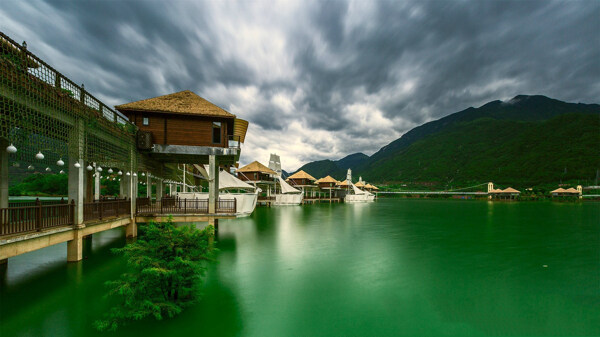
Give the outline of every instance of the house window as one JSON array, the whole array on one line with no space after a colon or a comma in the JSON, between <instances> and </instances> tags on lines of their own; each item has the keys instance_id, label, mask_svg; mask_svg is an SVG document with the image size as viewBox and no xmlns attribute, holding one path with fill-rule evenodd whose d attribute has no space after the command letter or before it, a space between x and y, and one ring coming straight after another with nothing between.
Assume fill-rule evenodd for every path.
<instances>
[{"instance_id":1,"label":"house window","mask_svg":"<svg viewBox=\"0 0 600 337\"><path fill-rule=\"evenodd\" d=\"M221 142L221 122L213 122L212 125L212 142L215 144L220 144Z\"/></svg>"},{"instance_id":2,"label":"house window","mask_svg":"<svg viewBox=\"0 0 600 337\"><path fill-rule=\"evenodd\" d=\"M147 117L143 117L143 125L147 126L148 124L149 126L149 118Z\"/></svg>"}]
</instances>

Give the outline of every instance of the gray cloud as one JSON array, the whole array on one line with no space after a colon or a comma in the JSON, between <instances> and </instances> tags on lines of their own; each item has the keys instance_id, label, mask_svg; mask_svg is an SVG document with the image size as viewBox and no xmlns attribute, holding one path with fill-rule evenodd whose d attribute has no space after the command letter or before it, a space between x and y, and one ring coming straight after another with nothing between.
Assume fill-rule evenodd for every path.
<instances>
[{"instance_id":1,"label":"gray cloud","mask_svg":"<svg viewBox=\"0 0 600 337\"><path fill-rule=\"evenodd\" d=\"M88 90L112 105L188 89L250 121L251 125L242 158L246 162L256 159L266 162L269 152L279 152L286 169L294 169L303 162L328 158L335 159L360 151L370 154L415 126L460 110L498 99L508 99L518 94L541 94L567 101L596 103L600 93L599 1L562 2L544 1L441 1L400 2L396 1L259 2L69 1L5 1L0 9L0 29L17 40L27 40L30 49L76 82L84 82Z\"/></svg>"}]
</instances>

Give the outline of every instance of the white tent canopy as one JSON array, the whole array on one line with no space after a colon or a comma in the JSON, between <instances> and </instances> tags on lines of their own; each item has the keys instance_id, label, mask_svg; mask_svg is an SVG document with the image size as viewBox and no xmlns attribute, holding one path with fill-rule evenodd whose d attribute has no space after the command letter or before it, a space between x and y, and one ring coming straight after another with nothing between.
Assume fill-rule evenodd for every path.
<instances>
[{"instance_id":1,"label":"white tent canopy","mask_svg":"<svg viewBox=\"0 0 600 337\"><path fill-rule=\"evenodd\" d=\"M277 178L280 184L282 193L284 194L293 193L300 193L301 191L296 189L289 185L286 181L281 178L281 176L277 176Z\"/></svg>"},{"instance_id":2,"label":"white tent canopy","mask_svg":"<svg viewBox=\"0 0 600 337\"><path fill-rule=\"evenodd\" d=\"M245 182L232 175L224 170L219 170L219 190L230 189L251 189L255 191L256 187ZM208 166L201 166L194 163L194 167L204 176L209 178L208 171Z\"/></svg>"},{"instance_id":3,"label":"white tent canopy","mask_svg":"<svg viewBox=\"0 0 600 337\"><path fill-rule=\"evenodd\" d=\"M350 185L351 185L354 192L354 194L359 195L367 194L367 192L362 190L361 190L357 187L350 181L348 181Z\"/></svg>"}]
</instances>

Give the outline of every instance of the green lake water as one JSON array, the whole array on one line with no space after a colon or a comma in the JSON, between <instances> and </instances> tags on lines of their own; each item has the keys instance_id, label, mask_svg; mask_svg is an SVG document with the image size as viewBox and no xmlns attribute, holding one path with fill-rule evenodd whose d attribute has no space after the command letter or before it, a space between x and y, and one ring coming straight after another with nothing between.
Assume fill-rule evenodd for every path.
<instances>
[{"instance_id":1,"label":"green lake water","mask_svg":"<svg viewBox=\"0 0 600 337\"><path fill-rule=\"evenodd\" d=\"M370 204L325 204L300 207L258 208L251 217L220 222L218 236L219 262L209 268L202 301L171 320L136 322L114 333L101 334L93 330L92 323L106 308L103 283L116 277L126 269L122 260L112 255L108 249L125 244L123 231L118 229L96 235L85 243L84 262L66 264L66 244L58 245L10 259L8 267L0 270L0 336L378 336L600 336L600 203L501 202L433 200L382 199Z\"/></svg>"}]
</instances>

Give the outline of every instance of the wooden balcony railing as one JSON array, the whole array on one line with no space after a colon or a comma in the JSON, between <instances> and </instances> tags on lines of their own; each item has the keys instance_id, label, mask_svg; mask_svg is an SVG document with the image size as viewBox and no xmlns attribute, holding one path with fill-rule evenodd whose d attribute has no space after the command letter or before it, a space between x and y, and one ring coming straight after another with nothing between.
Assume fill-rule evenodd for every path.
<instances>
[{"instance_id":1,"label":"wooden balcony railing","mask_svg":"<svg viewBox=\"0 0 600 337\"><path fill-rule=\"evenodd\" d=\"M162 200L153 202L148 199L150 198L138 198L136 201L136 214L139 215L162 214L208 214L208 199L191 199L163 198ZM225 214L232 214L236 213L237 207L236 199L219 199L217 203L216 213Z\"/></svg>"},{"instance_id":2,"label":"wooden balcony railing","mask_svg":"<svg viewBox=\"0 0 600 337\"><path fill-rule=\"evenodd\" d=\"M38 231L45 229L56 227L73 225L74 221L74 203L70 203L51 205L43 205L38 199L35 205L18 207L4 208L0 209L0 236L16 234L27 232Z\"/></svg>"},{"instance_id":3,"label":"wooden balcony railing","mask_svg":"<svg viewBox=\"0 0 600 337\"><path fill-rule=\"evenodd\" d=\"M4 208L0 209L0 236L40 231L51 228L65 226L71 226L75 224L75 202L45 205L38 199L34 205ZM165 198L154 203L147 198L138 198L136 204L136 214L140 215L159 214L208 214L208 200ZM124 199L97 201L82 204L84 222L122 217L131 215L131 201ZM237 210L236 198L227 200L219 199L217 205L216 214L235 214Z\"/></svg>"},{"instance_id":4,"label":"wooden balcony railing","mask_svg":"<svg viewBox=\"0 0 600 337\"><path fill-rule=\"evenodd\" d=\"M112 217L118 217L132 214L131 213L130 200L122 199L115 200L97 200L93 202L89 203L84 203L84 222L94 220L101 220Z\"/></svg>"}]
</instances>

